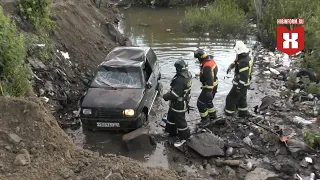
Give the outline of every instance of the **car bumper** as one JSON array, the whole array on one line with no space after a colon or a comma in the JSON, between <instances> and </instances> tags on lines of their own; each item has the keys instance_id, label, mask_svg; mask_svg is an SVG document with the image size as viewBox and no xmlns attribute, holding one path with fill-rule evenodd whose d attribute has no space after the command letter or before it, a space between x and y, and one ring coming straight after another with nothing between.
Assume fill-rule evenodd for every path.
<instances>
[{"instance_id":1,"label":"car bumper","mask_svg":"<svg viewBox=\"0 0 320 180\"><path fill-rule=\"evenodd\" d=\"M116 119L110 118L100 118L82 117L80 118L82 123L82 126L93 129L112 130L132 130L137 129L137 128L142 126L143 122L142 123L141 115L137 116L139 117L129 118L114 118ZM119 123L120 126L118 127L99 127L98 128L97 123Z\"/></svg>"}]
</instances>

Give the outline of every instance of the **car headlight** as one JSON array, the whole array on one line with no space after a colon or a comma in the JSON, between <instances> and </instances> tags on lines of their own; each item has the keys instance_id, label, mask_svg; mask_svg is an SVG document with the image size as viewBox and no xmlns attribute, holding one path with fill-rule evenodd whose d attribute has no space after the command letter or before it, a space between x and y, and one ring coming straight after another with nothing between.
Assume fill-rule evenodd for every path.
<instances>
[{"instance_id":1,"label":"car headlight","mask_svg":"<svg viewBox=\"0 0 320 180\"><path fill-rule=\"evenodd\" d=\"M90 109L83 109L82 112L84 115L88 115L92 114L92 110Z\"/></svg>"},{"instance_id":2,"label":"car headlight","mask_svg":"<svg viewBox=\"0 0 320 180\"><path fill-rule=\"evenodd\" d=\"M123 112L124 115L127 116L134 116L135 115L135 111L132 109L125 109Z\"/></svg>"}]
</instances>

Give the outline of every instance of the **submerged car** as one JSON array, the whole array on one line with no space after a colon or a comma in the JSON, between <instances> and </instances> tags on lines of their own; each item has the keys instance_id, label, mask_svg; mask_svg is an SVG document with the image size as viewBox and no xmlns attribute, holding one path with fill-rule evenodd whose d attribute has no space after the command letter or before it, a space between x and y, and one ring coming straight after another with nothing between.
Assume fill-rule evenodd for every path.
<instances>
[{"instance_id":1,"label":"submerged car","mask_svg":"<svg viewBox=\"0 0 320 180\"><path fill-rule=\"evenodd\" d=\"M87 89L80 101L81 107L80 117L83 127L91 130L96 129L119 130L133 130L142 126L148 119L149 114L156 98L162 87L159 82L161 75L157 57L151 47L115 47L107 56L104 62L99 65L92 79L85 83L87 85Z\"/></svg>"}]
</instances>

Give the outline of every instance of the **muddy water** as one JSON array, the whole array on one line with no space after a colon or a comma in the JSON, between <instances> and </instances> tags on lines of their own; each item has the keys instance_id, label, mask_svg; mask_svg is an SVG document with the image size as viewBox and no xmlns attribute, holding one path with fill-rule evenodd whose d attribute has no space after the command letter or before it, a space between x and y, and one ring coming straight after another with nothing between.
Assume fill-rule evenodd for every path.
<instances>
[{"instance_id":1,"label":"muddy water","mask_svg":"<svg viewBox=\"0 0 320 180\"><path fill-rule=\"evenodd\" d=\"M228 66L234 59L236 55L232 47L235 40L219 39L211 39L204 35L200 38L196 35L182 33L181 20L184 14L184 9L179 9L175 8L167 9L135 8L131 8L127 10L122 10L123 15L123 19L120 23L119 27L120 31L130 38L135 45L140 46L151 46L157 54L161 67L162 77L161 81L164 86L164 93L168 90L171 78L175 75L175 69L173 65L175 61L182 58L188 63L189 69L192 73L194 78L193 81L191 105L195 109L186 116L190 126L193 128L199 115L196 109L196 103L197 98L201 90L199 80L194 77L199 71L199 65L193 57L193 51L200 47L204 49L210 54L214 56L219 68L218 76L219 80L218 92L214 101L218 110L218 114L221 114L224 106L225 99L231 87L232 74L227 75L226 70ZM69 131L77 145L99 152L103 154L110 153L119 154L137 159L141 161L143 165L153 167L158 166L166 168L174 168L179 167L172 160L177 153L167 149L163 143L158 143L157 148L151 152L144 152L134 153L126 151L121 141L122 134L106 132L87 132L83 133L81 129L74 131ZM160 99L157 99L151 112L150 125L154 133L162 133L163 129L157 126L156 121L160 120L162 115L167 111L167 103ZM250 98L249 102L252 106L258 104L258 99ZM251 39L245 42L250 45L254 43ZM253 95L257 95L256 91Z\"/></svg>"}]
</instances>

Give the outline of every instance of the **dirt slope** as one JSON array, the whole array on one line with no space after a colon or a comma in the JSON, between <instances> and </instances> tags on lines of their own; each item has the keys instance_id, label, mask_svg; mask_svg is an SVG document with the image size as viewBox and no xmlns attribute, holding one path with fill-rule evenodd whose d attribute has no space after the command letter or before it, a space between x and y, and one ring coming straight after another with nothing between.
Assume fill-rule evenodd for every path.
<instances>
[{"instance_id":1,"label":"dirt slope","mask_svg":"<svg viewBox=\"0 0 320 180\"><path fill-rule=\"evenodd\" d=\"M0 154L0 179L10 180L29 179L27 180L44 179L104 179L111 174L110 179L132 179L173 180L180 179L172 172L159 169L143 168L133 160L123 157L103 157L96 153L84 150L78 149L73 144L67 135L61 130L53 116L47 111L39 100L35 99L24 99L4 97L0 97Z\"/></svg>"}]
</instances>

